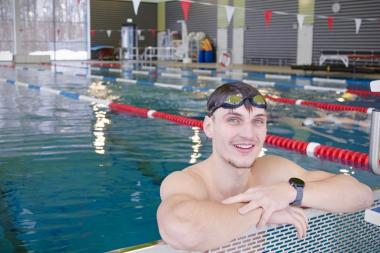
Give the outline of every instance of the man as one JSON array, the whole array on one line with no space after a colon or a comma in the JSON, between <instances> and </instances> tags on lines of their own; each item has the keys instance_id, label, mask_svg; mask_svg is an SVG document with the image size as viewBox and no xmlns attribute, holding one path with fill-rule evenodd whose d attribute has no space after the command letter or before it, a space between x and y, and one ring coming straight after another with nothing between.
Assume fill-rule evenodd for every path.
<instances>
[{"instance_id":1,"label":"man","mask_svg":"<svg viewBox=\"0 0 380 253\"><path fill-rule=\"evenodd\" d=\"M307 226L307 219L300 206L315 208L331 212L351 212L370 206L373 201L373 195L370 188L348 175L336 175L320 171L307 171L285 158L269 155L258 158L265 140L267 129L267 116L265 99L253 86L240 82L221 85L210 96L207 103L208 113L203 122L203 129L208 138L212 139L212 154L208 159L180 171L172 173L163 181L160 192L162 201L157 212L158 225L163 240L176 249L193 250L206 250L221 246L245 233L254 226L261 227L267 224L290 224L295 225L299 238L305 237Z\"/></svg>"}]
</instances>

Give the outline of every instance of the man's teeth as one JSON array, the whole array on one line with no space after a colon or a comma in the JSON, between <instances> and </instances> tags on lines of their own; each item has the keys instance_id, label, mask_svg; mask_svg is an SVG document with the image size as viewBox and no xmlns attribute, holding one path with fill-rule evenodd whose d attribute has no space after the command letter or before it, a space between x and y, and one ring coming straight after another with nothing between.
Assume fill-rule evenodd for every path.
<instances>
[{"instance_id":1,"label":"man's teeth","mask_svg":"<svg viewBox=\"0 0 380 253\"><path fill-rule=\"evenodd\" d=\"M255 145L249 144L235 144L234 146L238 148L247 149L251 148Z\"/></svg>"}]
</instances>

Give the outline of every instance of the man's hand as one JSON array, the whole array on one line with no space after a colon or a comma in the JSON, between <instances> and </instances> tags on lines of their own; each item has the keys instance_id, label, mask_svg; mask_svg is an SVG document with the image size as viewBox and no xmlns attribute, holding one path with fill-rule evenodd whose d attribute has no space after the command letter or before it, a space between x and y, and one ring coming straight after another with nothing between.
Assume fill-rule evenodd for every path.
<instances>
[{"instance_id":1,"label":"man's hand","mask_svg":"<svg viewBox=\"0 0 380 253\"><path fill-rule=\"evenodd\" d=\"M262 227L266 225L269 219L274 212L287 208L291 202L295 199L296 195L296 191L290 184L286 182L276 184L267 186L259 186L251 188L246 191L242 193L226 199L222 202L223 204L242 203L248 203L239 209L239 211L243 215L250 211L260 207L263 208L263 212L257 227Z\"/></svg>"},{"instance_id":2,"label":"man's hand","mask_svg":"<svg viewBox=\"0 0 380 253\"><path fill-rule=\"evenodd\" d=\"M296 207L288 206L288 207L282 210L274 212L270 217L268 221L268 224L274 224L279 225L290 224L294 225L297 231L298 238L302 238L306 237L306 233L308 226L308 221L307 217L302 209Z\"/></svg>"}]
</instances>

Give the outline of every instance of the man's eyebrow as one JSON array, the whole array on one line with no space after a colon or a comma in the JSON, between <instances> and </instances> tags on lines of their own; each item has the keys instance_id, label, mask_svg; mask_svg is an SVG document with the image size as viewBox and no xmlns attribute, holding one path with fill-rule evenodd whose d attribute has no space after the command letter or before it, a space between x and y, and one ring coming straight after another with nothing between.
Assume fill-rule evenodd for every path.
<instances>
[{"instance_id":1,"label":"man's eyebrow","mask_svg":"<svg viewBox=\"0 0 380 253\"><path fill-rule=\"evenodd\" d=\"M230 115L235 116L243 117L243 115L239 113L232 111L230 111L223 115L224 116L232 116Z\"/></svg>"},{"instance_id":2,"label":"man's eyebrow","mask_svg":"<svg viewBox=\"0 0 380 253\"><path fill-rule=\"evenodd\" d=\"M223 116L223 117L228 116L234 116L243 117L243 115L239 113L232 111L230 111L226 113ZM267 117L267 114L265 113L261 113L254 115L254 117Z\"/></svg>"},{"instance_id":3,"label":"man's eyebrow","mask_svg":"<svg viewBox=\"0 0 380 253\"><path fill-rule=\"evenodd\" d=\"M262 114L258 114L254 116L256 117L267 117L267 114L263 113Z\"/></svg>"}]
</instances>

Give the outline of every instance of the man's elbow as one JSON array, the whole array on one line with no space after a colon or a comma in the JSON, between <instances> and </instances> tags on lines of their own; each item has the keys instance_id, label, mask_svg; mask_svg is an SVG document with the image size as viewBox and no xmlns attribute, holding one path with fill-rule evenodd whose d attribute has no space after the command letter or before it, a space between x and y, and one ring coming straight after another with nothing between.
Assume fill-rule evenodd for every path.
<instances>
[{"instance_id":1,"label":"man's elbow","mask_svg":"<svg viewBox=\"0 0 380 253\"><path fill-rule=\"evenodd\" d=\"M185 220L181 215L180 211L176 208L169 213L162 211L159 207L157 214L157 218L159 230L162 239L168 244L175 249L180 250L188 250L190 251L199 250L199 246L201 243L201 237L196 225L195 224Z\"/></svg>"},{"instance_id":2,"label":"man's elbow","mask_svg":"<svg viewBox=\"0 0 380 253\"><path fill-rule=\"evenodd\" d=\"M363 203L363 208L367 208L371 206L373 206L372 205L374 201L374 197L373 192L370 187L366 186L368 185L363 185L363 199L362 197Z\"/></svg>"}]
</instances>

